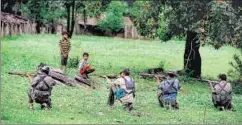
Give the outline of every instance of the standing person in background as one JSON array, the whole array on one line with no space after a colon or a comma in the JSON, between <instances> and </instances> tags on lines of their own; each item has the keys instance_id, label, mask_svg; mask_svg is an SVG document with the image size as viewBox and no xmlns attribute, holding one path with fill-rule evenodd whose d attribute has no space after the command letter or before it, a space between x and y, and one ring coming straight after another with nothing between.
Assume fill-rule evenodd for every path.
<instances>
[{"instance_id":1,"label":"standing person in background","mask_svg":"<svg viewBox=\"0 0 242 125\"><path fill-rule=\"evenodd\" d=\"M63 33L62 31L62 38L59 42L59 46L61 57L61 71L62 69L64 73L65 72L68 58L69 53L71 49L71 43L68 36L68 32L64 31Z\"/></svg>"}]
</instances>

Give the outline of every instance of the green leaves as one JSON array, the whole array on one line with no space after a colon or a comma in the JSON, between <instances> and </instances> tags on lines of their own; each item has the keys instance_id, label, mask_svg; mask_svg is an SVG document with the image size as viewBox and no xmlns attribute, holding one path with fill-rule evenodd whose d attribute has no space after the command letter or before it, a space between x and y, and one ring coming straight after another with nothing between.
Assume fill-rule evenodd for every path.
<instances>
[{"instance_id":1,"label":"green leaves","mask_svg":"<svg viewBox=\"0 0 242 125\"><path fill-rule=\"evenodd\" d=\"M117 33L118 32L124 27L123 20L123 15L127 10L127 4L124 3L119 1L112 1L109 5L106 12L106 17L100 21L98 23L98 28L105 32L111 33L113 32Z\"/></svg>"},{"instance_id":2,"label":"green leaves","mask_svg":"<svg viewBox=\"0 0 242 125\"><path fill-rule=\"evenodd\" d=\"M14 6L14 10L15 12L20 11L23 15L26 18L32 20L37 20L41 22L43 24L47 25L53 20L59 19L59 18L63 17L65 13L65 8L62 6L64 6L63 2L59 1L50 1L38 0L40 1L33 0L29 0L26 4L18 3Z\"/></svg>"},{"instance_id":3,"label":"green leaves","mask_svg":"<svg viewBox=\"0 0 242 125\"><path fill-rule=\"evenodd\" d=\"M138 31L141 35L146 37L149 38L155 38L157 37L157 30L160 26L160 22L159 21L161 20L160 17L162 10L163 4L159 2L162 2L163 1L136 1L133 6L130 10L130 16L133 18L135 26L136 26ZM161 29L158 31L159 33L163 32Z\"/></svg>"}]
</instances>

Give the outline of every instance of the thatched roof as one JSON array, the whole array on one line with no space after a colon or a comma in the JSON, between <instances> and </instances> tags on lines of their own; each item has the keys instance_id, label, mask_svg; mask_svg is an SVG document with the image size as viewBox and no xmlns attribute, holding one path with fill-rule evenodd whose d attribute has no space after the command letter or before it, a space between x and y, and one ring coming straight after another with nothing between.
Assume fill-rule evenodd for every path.
<instances>
[{"instance_id":1,"label":"thatched roof","mask_svg":"<svg viewBox=\"0 0 242 125\"><path fill-rule=\"evenodd\" d=\"M20 16L12 14L1 12L1 22L10 23L17 24L26 23L30 20L28 20Z\"/></svg>"}]
</instances>

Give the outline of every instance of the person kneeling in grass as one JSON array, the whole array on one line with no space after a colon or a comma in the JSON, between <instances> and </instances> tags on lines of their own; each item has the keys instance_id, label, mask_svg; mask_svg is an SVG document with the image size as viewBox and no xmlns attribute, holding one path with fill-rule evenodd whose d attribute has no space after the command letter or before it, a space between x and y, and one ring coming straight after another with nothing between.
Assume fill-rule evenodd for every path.
<instances>
[{"instance_id":1,"label":"person kneeling in grass","mask_svg":"<svg viewBox=\"0 0 242 125\"><path fill-rule=\"evenodd\" d=\"M85 52L84 54L83 52L83 58L81 62L80 63L80 75L84 78L88 78L88 74L94 72L95 70L96 69L92 68L88 62L89 54Z\"/></svg>"},{"instance_id":2,"label":"person kneeling in grass","mask_svg":"<svg viewBox=\"0 0 242 125\"><path fill-rule=\"evenodd\" d=\"M105 77L107 81L110 86L109 96L108 100L108 104L109 106L113 106L115 101L115 97L122 103L124 104L124 109L127 111L131 111L133 109L133 105L135 94L135 87L134 80L128 75L130 75L130 71L129 69L125 69L121 72L120 73L121 77L112 82L106 75Z\"/></svg>"},{"instance_id":3,"label":"person kneeling in grass","mask_svg":"<svg viewBox=\"0 0 242 125\"><path fill-rule=\"evenodd\" d=\"M225 74L221 74L217 77L219 78L218 82L215 82L209 81L212 92L212 100L215 107L221 111L226 110L231 110L236 111L233 109L232 102L232 89L231 84L227 82L227 78ZM215 85L212 84L215 83Z\"/></svg>"},{"instance_id":4,"label":"person kneeling in grass","mask_svg":"<svg viewBox=\"0 0 242 125\"><path fill-rule=\"evenodd\" d=\"M176 72L171 70L170 69L167 73L168 76L167 79L161 82L160 81L159 77L157 77L157 83L159 84L158 87L158 100L161 107L166 107L168 110L171 106L172 109L179 109L179 106L177 102L177 97L178 91L179 91L181 87L179 83L179 81L176 77Z\"/></svg>"}]
</instances>

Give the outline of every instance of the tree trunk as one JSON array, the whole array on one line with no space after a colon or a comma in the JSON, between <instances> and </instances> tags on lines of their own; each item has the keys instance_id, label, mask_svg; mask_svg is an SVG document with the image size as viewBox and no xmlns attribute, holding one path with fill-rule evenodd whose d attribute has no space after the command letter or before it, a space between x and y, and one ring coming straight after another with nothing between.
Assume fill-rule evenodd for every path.
<instances>
[{"instance_id":1,"label":"tree trunk","mask_svg":"<svg viewBox=\"0 0 242 125\"><path fill-rule=\"evenodd\" d=\"M199 51L200 46L200 42L197 36L197 32L187 31L187 35L185 48L184 57L184 68L186 72L187 73L188 73L190 77L196 78L200 78L201 76L201 57Z\"/></svg>"},{"instance_id":2,"label":"tree trunk","mask_svg":"<svg viewBox=\"0 0 242 125\"><path fill-rule=\"evenodd\" d=\"M51 23L52 21L51 26L51 33L54 34L55 34L56 31L55 26L54 20L52 19Z\"/></svg>"},{"instance_id":3,"label":"tree trunk","mask_svg":"<svg viewBox=\"0 0 242 125\"><path fill-rule=\"evenodd\" d=\"M71 38L73 34L75 23L75 0L73 0L72 4L72 8L71 15L72 13L71 19L71 23L70 36L69 37Z\"/></svg>"},{"instance_id":4,"label":"tree trunk","mask_svg":"<svg viewBox=\"0 0 242 125\"><path fill-rule=\"evenodd\" d=\"M84 33L86 33L86 28L87 30L86 24L87 18L86 9L84 9L83 13L84 23ZM85 8L85 6L83 4L83 8Z\"/></svg>"},{"instance_id":5,"label":"tree trunk","mask_svg":"<svg viewBox=\"0 0 242 125\"><path fill-rule=\"evenodd\" d=\"M68 3L66 3L67 15L67 31L69 34L70 28L70 4Z\"/></svg>"},{"instance_id":6,"label":"tree trunk","mask_svg":"<svg viewBox=\"0 0 242 125\"><path fill-rule=\"evenodd\" d=\"M40 27L41 29L41 25L40 21L37 20L36 23L37 23L36 28L36 33L39 34L41 32Z\"/></svg>"}]
</instances>

